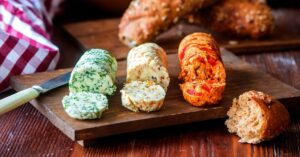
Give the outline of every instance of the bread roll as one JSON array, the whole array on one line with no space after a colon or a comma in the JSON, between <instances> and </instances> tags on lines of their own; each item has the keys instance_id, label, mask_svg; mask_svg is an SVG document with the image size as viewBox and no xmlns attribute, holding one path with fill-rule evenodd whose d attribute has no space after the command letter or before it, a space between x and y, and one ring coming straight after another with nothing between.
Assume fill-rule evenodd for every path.
<instances>
[{"instance_id":1,"label":"bread roll","mask_svg":"<svg viewBox=\"0 0 300 157\"><path fill-rule=\"evenodd\" d=\"M185 37L181 42L179 46L178 55L180 62L180 66L181 70L179 75L179 79L183 82L180 85L184 97L186 101L195 106L202 106L207 105L216 104L222 99L222 95L225 88L226 82L226 75L224 66L220 55L219 48L216 42L211 35L204 33L194 33Z\"/></svg>"},{"instance_id":2,"label":"bread roll","mask_svg":"<svg viewBox=\"0 0 300 157\"><path fill-rule=\"evenodd\" d=\"M270 96L264 93L256 91L249 91L244 93L237 98L233 98L233 103L228 112L227 111L228 118L225 123L230 133L236 133L241 139L238 141L242 143L247 143L256 144L266 140L269 140L278 135L286 129L289 123L289 114L285 107L281 103L276 100L272 100Z\"/></svg>"}]
</instances>

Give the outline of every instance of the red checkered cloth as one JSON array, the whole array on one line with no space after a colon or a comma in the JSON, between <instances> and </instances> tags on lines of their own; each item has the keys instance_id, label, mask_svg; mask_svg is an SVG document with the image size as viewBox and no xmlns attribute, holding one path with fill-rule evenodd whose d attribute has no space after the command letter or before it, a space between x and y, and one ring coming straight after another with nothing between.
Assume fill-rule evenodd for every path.
<instances>
[{"instance_id":1,"label":"red checkered cloth","mask_svg":"<svg viewBox=\"0 0 300 157\"><path fill-rule=\"evenodd\" d=\"M3 91L9 87L9 80L10 76L15 75L26 74L49 70L51 70L55 68L59 59L59 54L58 49L50 40L50 36L48 32L51 25L51 21L59 5L61 0L0 0L0 92Z\"/></svg>"}]
</instances>

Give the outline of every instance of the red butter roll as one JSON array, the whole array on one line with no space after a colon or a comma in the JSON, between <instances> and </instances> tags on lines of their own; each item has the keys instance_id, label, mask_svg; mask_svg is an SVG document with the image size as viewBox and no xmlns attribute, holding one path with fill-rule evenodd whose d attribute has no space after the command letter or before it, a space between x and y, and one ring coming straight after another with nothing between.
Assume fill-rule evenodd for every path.
<instances>
[{"instance_id":1,"label":"red butter roll","mask_svg":"<svg viewBox=\"0 0 300 157\"><path fill-rule=\"evenodd\" d=\"M179 85L183 93L184 99L194 106L202 106L207 105L216 104L222 99L222 95L225 88L226 82L226 75L225 70L220 54L219 48L216 42L212 36L208 34L204 33L194 33L187 36L181 41L178 52L178 56L180 61L180 69L179 79L183 82Z\"/></svg>"}]
</instances>

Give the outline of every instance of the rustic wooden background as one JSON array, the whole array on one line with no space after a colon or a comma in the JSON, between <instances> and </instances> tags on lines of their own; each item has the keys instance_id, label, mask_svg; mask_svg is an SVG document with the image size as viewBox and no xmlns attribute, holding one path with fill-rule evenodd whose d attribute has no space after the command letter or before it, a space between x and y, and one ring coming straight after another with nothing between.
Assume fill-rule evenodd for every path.
<instances>
[{"instance_id":1,"label":"rustic wooden background","mask_svg":"<svg viewBox=\"0 0 300 157\"><path fill-rule=\"evenodd\" d=\"M27 104L9 113L0 117L0 156L56 156L140 156L222 156L238 156L289 156L300 157L300 102L292 104L289 109L292 122L287 131L278 137L270 141L258 145L240 144L237 142L238 138L234 135L228 133L224 124L224 119L214 120L178 126L157 129L105 138L100 140L96 146L87 148L83 148L77 143L72 141L57 129L42 115L30 105ZM239 57L257 67L267 72L286 83L300 89L300 50L290 50L292 51L268 52L263 52L260 54L239 55ZM63 32L59 26L55 30L54 41L61 49L62 54L61 61L58 68L72 67L81 54L82 50L76 45L74 41ZM1 98L13 93L13 90L5 93L0 94Z\"/></svg>"}]
</instances>

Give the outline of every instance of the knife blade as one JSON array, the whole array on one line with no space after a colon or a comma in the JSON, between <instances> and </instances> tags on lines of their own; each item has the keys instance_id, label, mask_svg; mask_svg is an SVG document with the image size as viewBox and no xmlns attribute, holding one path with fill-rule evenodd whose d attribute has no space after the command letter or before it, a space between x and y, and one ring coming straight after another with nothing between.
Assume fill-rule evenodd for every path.
<instances>
[{"instance_id":1,"label":"knife blade","mask_svg":"<svg viewBox=\"0 0 300 157\"><path fill-rule=\"evenodd\" d=\"M42 94L43 93L49 92L48 91L64 85L67 84L70 78L71 72L70 72L63 74L57 77L51 79L39 85L36 85L32 87L38 89L36 90L41 90Z\"/></svg>"},{"instance_id":2,"label":"knife blade","mask_svg":"<svg viewBox=\"0 0 300 157\"><path fill-rule=\"evenodd\" d=\"M41 84L32 86L32 87L25 89L12 95L1 100L0 101L0 116L7 112L12 110L28 102L33 99L37 98L40 94L43 94L51 90L67 84L70 78L71 72L67 72L67 73L60 75L45 82Z\"/></svg>"}]
</instances>

